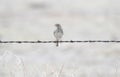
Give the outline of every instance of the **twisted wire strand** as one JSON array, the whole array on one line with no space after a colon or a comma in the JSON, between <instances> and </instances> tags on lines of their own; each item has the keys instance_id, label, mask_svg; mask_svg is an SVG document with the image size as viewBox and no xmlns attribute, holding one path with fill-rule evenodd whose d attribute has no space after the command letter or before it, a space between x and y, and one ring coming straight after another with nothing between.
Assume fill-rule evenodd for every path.
<instances>
[{"instance_id":1,"label":"twisted wire strand","mask_svg":"<svg viewBox=\"0 0 120 77\"><path fill-rule=\"evenodd\" d=\"M72 40L68 41L59 41L59 43L120 43L119 39L118 41L116 40L79 40L81 41L78 40L74 41L76 40ZM20 43L18 44L25 43L57 43L57 41L39 41L41 40L33 41L1 41L0 39L0 43Z\"/></svg>"}]
</instances>

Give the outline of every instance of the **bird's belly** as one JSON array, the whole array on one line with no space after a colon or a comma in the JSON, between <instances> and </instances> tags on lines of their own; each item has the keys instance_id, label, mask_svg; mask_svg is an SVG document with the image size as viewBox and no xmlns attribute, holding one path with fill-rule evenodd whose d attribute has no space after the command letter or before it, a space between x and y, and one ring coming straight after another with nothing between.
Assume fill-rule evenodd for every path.
<instances>
[{"instance_id":1,"label":"bird's belly","mask_svg":"<svg viewBox=\"0 0 120 77\"><path fill-rule=\"evenodd\" d=\"M63 35L63 33L61 32L54 32L54 36L58 39L61 39Z\"/></svg>"}]
</instances>

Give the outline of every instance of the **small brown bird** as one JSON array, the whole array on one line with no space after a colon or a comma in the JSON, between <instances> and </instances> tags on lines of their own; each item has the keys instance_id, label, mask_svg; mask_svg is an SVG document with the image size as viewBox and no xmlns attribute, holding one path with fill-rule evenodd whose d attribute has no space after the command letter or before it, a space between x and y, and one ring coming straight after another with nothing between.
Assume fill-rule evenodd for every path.
<instances>
[{"instance_id":1,"label":"small brown bird","mask_svg":"<svg viewBox=\"0 0 120 77\"><path fill-rule=\"evenodd\" d=\"M56 39L56 46L58 47L59 46L59 42L61 39L64 33L63 34L63 30L60 24L56 24L54 25L58 28L54 31L54 35Z\"/></svg>"}]
</instances>

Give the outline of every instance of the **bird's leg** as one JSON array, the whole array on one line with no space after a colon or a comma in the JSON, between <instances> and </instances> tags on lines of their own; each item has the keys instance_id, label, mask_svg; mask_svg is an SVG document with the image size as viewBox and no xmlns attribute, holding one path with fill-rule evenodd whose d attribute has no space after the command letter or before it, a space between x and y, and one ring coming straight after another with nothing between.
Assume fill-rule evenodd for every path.
<instances>
[{"instance_id":1,"label":"bird's leg","mask_svg":"<svg viewBox=\"0 0 120 77\"><path fill-rule=\"evenodd\" d=\"M60 46L59 45L59 40L57 40L56 43L56 47Z\"/></svg>"}]
</instances>

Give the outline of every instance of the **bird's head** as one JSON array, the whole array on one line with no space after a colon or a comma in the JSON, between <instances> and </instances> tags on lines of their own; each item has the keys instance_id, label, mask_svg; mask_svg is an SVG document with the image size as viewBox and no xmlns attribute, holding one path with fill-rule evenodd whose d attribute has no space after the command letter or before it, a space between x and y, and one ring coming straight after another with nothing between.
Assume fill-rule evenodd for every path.
<instances>
[{"instance_id":1,"label":"bird's head","mask_svg":"<svg viewBox=\"0 0 120 77\"><path fill-rule=\"evenodd\" d=\"M55 24L56 27L61 27L61 25L59 24Z\"/></svg>"}]
</instances>

